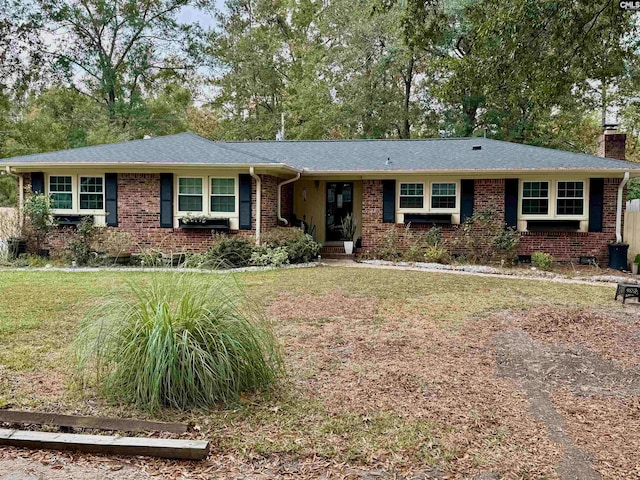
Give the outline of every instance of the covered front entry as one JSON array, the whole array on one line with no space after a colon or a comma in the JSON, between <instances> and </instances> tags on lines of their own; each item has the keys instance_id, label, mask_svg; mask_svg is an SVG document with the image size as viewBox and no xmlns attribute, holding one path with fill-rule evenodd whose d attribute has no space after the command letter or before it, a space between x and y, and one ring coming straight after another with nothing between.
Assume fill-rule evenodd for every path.
<instances>
[{"instance_id":1,"label":"covered front entry","mask_svg":"<svg viewBox=\"0 0 640 480\"><path fill-rule=\"evenodd\" d=\"M293 208L296 218L305 221L311 228L312 234L317 241L324 244L342 241L341 221L347 213L351 213L358 225L356 239L361 235L362 213L362 180L347 178L348 179L335 178L323 179L302 177L299 181L293 183Z\"/></svg>"},{"instance_id":2,"label":"covered front entry","mask_svg":"<svg viewBox=\"0 0 640 480\"><path fill-rule=\"evenodd\" d=\"M326 241L338 241L343 239L342 230L342 219L348 215L353 213L353 182L327 182L326 195Z\"/></svg>"}]
</instances>

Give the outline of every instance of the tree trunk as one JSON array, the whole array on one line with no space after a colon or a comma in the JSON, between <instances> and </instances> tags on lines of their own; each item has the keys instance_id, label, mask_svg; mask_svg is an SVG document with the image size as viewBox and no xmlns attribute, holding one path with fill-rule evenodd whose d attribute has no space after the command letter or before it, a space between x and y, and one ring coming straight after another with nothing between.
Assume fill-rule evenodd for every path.
<instances>
[{"instance_id":1,"label":"tree trunk","mask_svg":"<svg viewBox=\"0 0 640 480\"><path fill-rule=\"evenodd\" d=\"M410 126L409 113L410 99L412 87L413 72L414 66L414 56L412 55L410 59L409 64L407 68L406 75L404 75L404 85L405 89L404 93L403 116L403 121L402 130L399 136L404 139L410 139Z\"/></svg>"}]
</instances>

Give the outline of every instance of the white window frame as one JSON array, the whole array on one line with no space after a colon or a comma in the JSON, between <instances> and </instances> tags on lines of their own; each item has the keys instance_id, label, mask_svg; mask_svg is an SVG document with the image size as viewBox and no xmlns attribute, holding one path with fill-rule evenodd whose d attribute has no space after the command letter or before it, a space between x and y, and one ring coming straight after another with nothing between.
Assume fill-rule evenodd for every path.
<instances>
[{"instance_id":1,"label":"white window frame","mask_svg":"<svg viewBox=\"0 0 640 480\"><path fill-rule=\"evenodd\" d=\"M55 193L71 193L71 208L67 209L57 208L53 208L50 210L54 213L67 213L74 212L75 208L75 200L76 196L74 190L74 175L70 174L49 174L46 178L46 183L45 190L49 196ZM51 192L51 177L66 177L71 178L71 192Z\"/></svg>"},{"instance_id":2,"label":"white window frame","mask_svg":"<svg viewBox=\"0 0 640 480\"><path fill-rule=\"evenodd\" d=\"M588 199L590 195L588 179L570 178L562 178L558 179L542 178L520 178L519 185L518 210L518 218L521 220L573 220L586 221L589 217L589 204ZM569 215L565 214L561 215L557 214L557 202L558 182L582 182L583 186L583 214L579 215ZM548 196L549 206L547 214L526 214L522 213L522 207L524 188L525 182L548 182L549 186L549 191Z\"/></svg>"},{"instance_id":3,"label":"white window frame","mask_svg":"<svg viewBox=\"0 0 640 480\"><path fill-rule=\"evenodd\" d=\"M54 215L93 215L104 216L106 207L106 186L104 173L94 173L90 172L79 174L62 173L58 172L54 172L45 174L45 191L47 195L51 195L50 186L50 177L72 177L72 209L66 209L52 208L51 211ZM80 209L80 178L92 178L102 178L103 209Z\"/></svg>"},{"instance_id":4,"label":"white window frame","mask_svg":"<svg viewBox=\"0 0 640 480\"><path fill-rule=\"evenodd\" d=\"M553 181L548 179L524 179L520 181L520 191L519 212L523 219L544 219L553 218L553 196ZM523 212L523 204L525 199L524 194L524 189L525 183L547 183L547 197L526 197L526 199L541 200L547 200L548 205L547 208L547 213L541 214L527 214Z\"/></svg>"},{"instance_id":5,"label":"white window frame","mask_svg":"<svg viewBox=\"0 0 640 480\"><path fill-rule=\"evenodd\" d=\"M397 208L398 212L423 212L427 210L427 203L425 198L428 193L425 182L406 180L398 180L397 183L398 194L397 197ZM422 185L423 195L402 195L402 185ZM401 207L401 197L414 198L423 198L422 207Z\"/></svg>"},{"instance_id":6,"label":"white window frame","mask_svg":"<svg viewBox=\"0 0 640 480\"><path fill-rule=\"evenodd\" d=\"M231 218L239 216L239 179L238 175L184 175L174 175L174 217L178 219L188 215L205 216L215 218ZM202 198L202 203L203 207L202 211L185 211L179 210L179 181L183 178L196 178L201 179L203 185ZM212 179L230 179L234 180L234 211L230 212L219 212L211 210L211 183Z\"/></svg>"},{"instance_id":7,"label":"white window frame","mask_svg":"<svg viewBox=\"0 0 640 480\"><path fill-rule=\"evenodd\" d=\"M238 177L228 176L208 176L208 186L209 190L208 195L208 209L210 215L231 216L238 214L239 194L239 181ZM233 195L234 201L234 207L233 211L228 212L224 211L217 211L211 210L211 200L214 196L225 197L232 196L230 195L223 195L215 194L211 193L211 184L213 179L229 179L233 180L234 184L234 191Z\"/></svg>"},{"instance_id":8,"label":"white window frame","mask_svg":"<svg viewBox=\"0 0 640 480\"><path fill-rule=\"evenodd\" d=\"M429 196L429 201L430 211L436 212L449 213L454 213L459 211L459 202L460 204L459 191L460 189L459 182L453 181L444 181L433 181L430 183ZM453 208L437 208L433 206L433 184L445 184L454 185L455 192L453 196L455 201L455 204Z\"/></svg>"},{"instance_id":9,"label":"white window frame","mask_svg":"<svg viewBox=\"0 0 640 480\"><path fill-rule=\"evenodd\" d=\"M207 192L206 177L196 176L177 176L175 188L176 188L176 209L179 215L180 214L206 215L208 211L208 205L206 204ZM180 195L189 196L196 196L196 194L180 194L180 179L200 179L202 183L202 192L200 195L202 198L202 210L198 211L180 210Z\"/></svg>"},{"instance_id":10,"label":"white window frame","mask_svg":"<svg viewBox=\"0 0 640 480\"><path fill-rule=\"evenodd\" d=\"M82 213L97 213L104 212L106 207L106 201L105 192L106 188L104 175L92 174L79 174L77 180L77 203L78 211ZM87 192L81 192L81 180L84 178L100 178L102 181L102 209L81 209L81 203L80 198L82 194L97 195L99 193Z\"/></svg>"},{"instance_id":11,"label":"white window frame","mask_svg":"<svg viewBox=\"0 0 640 480\"><path fill-rule=\"evenodd\" d=\"M556 186L555 191L554 205L556 216L557 218L578 219L582 219L585 215L587 208L586 196L587 186L586 188L587 182L583 180L556 180L555 182ZM582 200L583 210L582 214L558 214L558 200ZM558 183L582 183L582 197L559 197L559 190Z\"/></svg>"}]
</instances>

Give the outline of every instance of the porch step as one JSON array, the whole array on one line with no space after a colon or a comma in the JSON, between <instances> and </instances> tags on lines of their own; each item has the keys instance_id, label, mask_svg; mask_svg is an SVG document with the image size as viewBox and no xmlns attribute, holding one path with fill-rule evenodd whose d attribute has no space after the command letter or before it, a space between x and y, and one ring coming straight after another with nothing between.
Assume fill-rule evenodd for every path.
<instances>
[{"instance_id":1,"label":"porch step","mask_svg":"<svg viewBox=\"0 0 640 480\"><path fill-rule=\"evenodd\" d=\"M323 259L355 259L355 254L346 254L342 245L339 246L331 245L329 246L323 246L320 251L320 254Z\"/></svg>"},{"instance_id":2,"label":"porch step","mask_svg":"<svg viewBox=\"0 0 640 480\"><path fill-rule=\"evenodd\" d=\"M355 260L355 255L353 254L347 254L343 252L341 253L322 253L320 254L323 260L324 259L340 259Z\"/></svg>"}]
</instances>

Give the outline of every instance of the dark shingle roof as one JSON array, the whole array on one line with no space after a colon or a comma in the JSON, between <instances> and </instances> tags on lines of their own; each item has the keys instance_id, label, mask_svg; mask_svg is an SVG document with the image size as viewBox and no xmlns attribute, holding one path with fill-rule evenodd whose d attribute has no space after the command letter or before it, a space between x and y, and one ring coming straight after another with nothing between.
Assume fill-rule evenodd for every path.
<instances>
[{"instance_id":1,"label":"dark shingle roof","mask_svg":"<svg viewBox=\"0 0 640 480\"><path fill-rule=\"evenodd\" d=\"M306 141L214 142L190 133L184 133L162 137L17 157L0 160L0 164L15 166L51 164L88 164L99 163L164 165L168 164L183 165L270 165L285 164L294 168L311 172L433 171L456 170L468 171L549 170L639 170L640 165L630 162L482 138L410 140L362 140Z\"/></svg>"},{"instance_id":2,"label":"dark shingle roof","mask_svg":"<svg viewBox=\"0 0 640 480\"><path fill-rule=\"evenodd\" d=\"M232 148L248 153L259 153L274 160L301 169L312 171L379 171L466 170L609 169L640 169L640 164L583 154L481 138L459 139L385 140L305 141L266 142L240 142L227 144ZM479 150L472 149L479 146Z\"/></svg>"},{"instance_id":3,"label":"dark shingle roof","mask_svg":"<svg viewBox=\"0 0 640 480\"><path fill-rule=\"evenodd\" d=\"M191 133L178 134L112 144L107 144L32 155L22 156L6 159L0 159L0 164L20 165L25 164L87 164L98 163L175 164L179 165L198 164L220 164L224 165L269 164L274 162L258 153L242 152L227 148L225 143L215 142Z\"/></svg>"}]
</instances>

